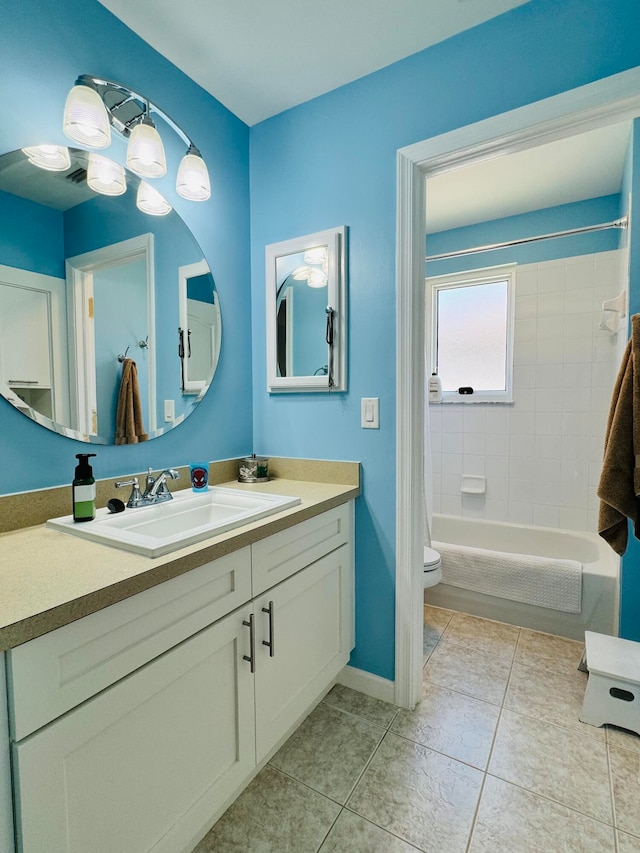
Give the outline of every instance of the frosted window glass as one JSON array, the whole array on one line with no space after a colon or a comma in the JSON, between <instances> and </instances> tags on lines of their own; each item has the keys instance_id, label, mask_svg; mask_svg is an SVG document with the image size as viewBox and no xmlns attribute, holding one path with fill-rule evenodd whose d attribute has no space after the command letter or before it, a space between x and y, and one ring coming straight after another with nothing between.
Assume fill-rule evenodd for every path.
<instances>
[{"instance_id":1,"label":"frosted window glass","mask_svg":"<svg viewBox=\"0 0 640 853\"><path fill-rule=\"evenodd\" d=\"M476 391L506 391L507 341L507 307L508 285L507 280L491 283L438 289L437 300L437 367L444 391L456 391L459 387L470 386Z\"/></svg>"}]
</instances>

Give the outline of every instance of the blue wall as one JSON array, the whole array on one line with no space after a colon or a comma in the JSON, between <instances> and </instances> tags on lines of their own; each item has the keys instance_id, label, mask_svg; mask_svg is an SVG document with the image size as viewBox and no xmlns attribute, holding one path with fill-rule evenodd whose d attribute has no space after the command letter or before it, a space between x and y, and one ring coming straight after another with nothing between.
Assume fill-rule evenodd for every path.
<instances>
[{"instance_id":1,"label":"blue wall","mask_svg":"<svg viewBox=\"0 0 640 853\"><path fill-rule=\"evenodd\" d=\"M205 203L190 203L176 195L173 182L183 145L168 132L164 136L168 160L168 175L156 184L191 230L211 268L219 294L224 331L221 357L213 385L198 408L180 428L140 446L99 447L93 470L99 478L154 467L186 464L193 458L219 459L244 455L252 450L251 396L240 391L251 386L251 343L242 331L250 311L249 250L249 128L127 28L95 0L68 0L62 5L39 0L0 0L2 50L0 54L0 102L3 106L3 119L0 123L0 153L43 142L67 143L60 126L66 96L78 75L86 73L122 81L159 104L197 142L210 171L213 197ZM74 455L87 446L42 429L0 398L0 458L3 468L1 494L68 483L75 464ZM125 144L116 138L107 155L124 163ZM175 353L175 329L165 345Z\"/></svg>"},{"instance_id":2,"label":"blue wall","mask_svg":"<svg viewBox=\"0 0 640 853\"><path fill-rule=\"evenodd\" d=\"M65 277L64 260L64 233L63 216L61 212L5 192L0 192L0 263L12 267L61 278Z\"/></svg>"},{"instance_id":3,"label":"blue wall","mask_svg":"<svg viewBox=\"0 0 640 853\"><path fill-rule=\"evenodd\" d=\"M395 493L395 283L396 149L578 86L640 64L640 4L635 0L534 0L515 10L384 69L257 125L251 132L251 186L254 371L254 441L256 452L362 460L364 496L358 503L356 519L356 648L351 663L388 679L394 676ZM349 392L335 395L269 395L266 390L264 324L264 245L345 223L349 228ZM380 430L360 430L360 399L363 395L380 397Z\"/></svg>"}]
</instances>

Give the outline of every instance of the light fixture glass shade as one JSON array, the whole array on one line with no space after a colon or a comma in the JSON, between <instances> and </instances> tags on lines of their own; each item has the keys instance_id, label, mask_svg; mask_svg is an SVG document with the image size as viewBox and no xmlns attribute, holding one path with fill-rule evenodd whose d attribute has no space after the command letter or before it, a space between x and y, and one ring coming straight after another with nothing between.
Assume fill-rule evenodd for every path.
<instances>
[{"instance_id":1,"label":"light fixture glass shade","mask_svg":"<svg viewBox=\"0 0 640 853\"><path fill-rule=\"evenodd\" d=\"M109 196L118 196L126 193L126 181L124 169L121 165L101 155L91 152L89 158L87 173L87 182L90 188L101 194Z\"/></svg>"},{"instance_id":2,"label":"light fixture glass shade","mask_svg":"<svg viewBox=\"0 0 640 853\"><path fill-rule=\"evenodd\" d=\"M311 268L307 266L302 266L295 268L291 275L294 280L301 281L307 280L311 272Z\"/></svg>"},{"instance_id":3,"label":"light fixture glass shade","mask_svg":"<svg viewBox=\"0 0 640 853\"><path fill-rule=\"evenodd\" d=\"M164 176L167 170L165 153L161 137L150 119L146 117L132 129L128 144L126 161L127 167L142 177L158 178Z\"/></svg>"},{"instance_id":4,"label":"light fixture glass shade","mask_svg":"<svg viewBox=\"0 0 640 853\"><path fill-rule=\"evenodd\" d=\"M41 168L50 171L65 171L70 168L70 156L67 146L44 144L21 149L31 163Z\"/></svg>"},{"instance_id":5,"label":"light fixture glass shade","mask_svg":"<svg viewBox=\"0 0 640 853\"><path fill-rule=\"evenodd\" d=\"M319 247L315 247L304 252L304 262L307 264L312 264L317 265L326 263L327 257L327 251L326 247L323 246Z\"/></svg>"},{"instance_id":6,"label":"light fixture glass shade","mask_svg":"<svg viewBox=\"0 0 640 853\"><path fill-rule=\"evenodd\" d=\"M167 215L173 208L166 199L156 190L144 181L141 181L138 189L136 203L138 209L147 214L157 216Z\"/></svg>"},{"instance_id":7,"label":"light fixture glass shade","mask_svg":"<svg viewBox=\"0 0 640 853\"><path fill-rule=\"evenodd\" d=\"M210 183L207 167L197 149L191 148L181 160L176 179L176 189L179 195L187 200L202 201L209 199L211 194Z\"/></svg>"},{"instance_id":8,"label":"light fixture glass shade","mask_svg":"<svg viewBox=\"0 0 640 853\"><path fill-rule=\"evenodd\" d=\"M310 273L307 279L307 283L309 287L316 288L321 288L326 286L328 280L326 274L321 270L316 268L310 270Z\"/></svg>"},{"instance_id":9,"label":"light fixture glass shade","mask_svg":"<svg viewBox=\"0 0 640 853\"><path fill-rule=\"evenodd\" d=\"M66 136L79 143L92 148L101 149L108 147L111 141L110 123L106 107L97 91L85 85L74 85L66 99L63 122L63 129Z\"/></svg>"}]
</instances>

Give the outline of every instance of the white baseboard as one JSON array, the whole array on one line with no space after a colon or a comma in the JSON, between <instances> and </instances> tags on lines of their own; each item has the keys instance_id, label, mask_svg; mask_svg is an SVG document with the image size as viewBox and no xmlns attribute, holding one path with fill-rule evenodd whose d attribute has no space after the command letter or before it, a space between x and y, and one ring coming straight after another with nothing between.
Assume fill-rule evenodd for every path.
<instances>
[{"instance_id":1,"label":"white baseboard","mask_svg":"<svg viewBox=\"0 0 640 853\"><path fill-rule=\"evenodd\" d=\"M337 678L337 683L383 701L395 704L395 682L375 675L360 669L350 666L346 666L339 674Z\"/></svg>"}]
</instances>

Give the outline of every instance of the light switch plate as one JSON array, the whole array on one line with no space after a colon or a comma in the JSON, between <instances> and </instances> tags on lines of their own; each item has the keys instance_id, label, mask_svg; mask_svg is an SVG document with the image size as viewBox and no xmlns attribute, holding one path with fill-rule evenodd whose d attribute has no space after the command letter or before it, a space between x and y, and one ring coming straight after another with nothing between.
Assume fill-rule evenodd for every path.
<instances>
[{"instance_id":1,"label":"light switch plate","mask_svg":"<svg viewBox=\"0 0 640 853\"><path fill-rule=\"evenodd\" d=\"M361 398L361 427L371 429L379 429L379 398Z\"/></svg>"},{"instance_id":2,"label":"light switch plate","mask_svg":"<svg viewBox=\"0 0 640 853\"><path fill-rule=\"evenodd\" d=\"M172 399L164 401L164 423L172 423L175 419L175 401Z\"/></svg>"}]
</instances>

